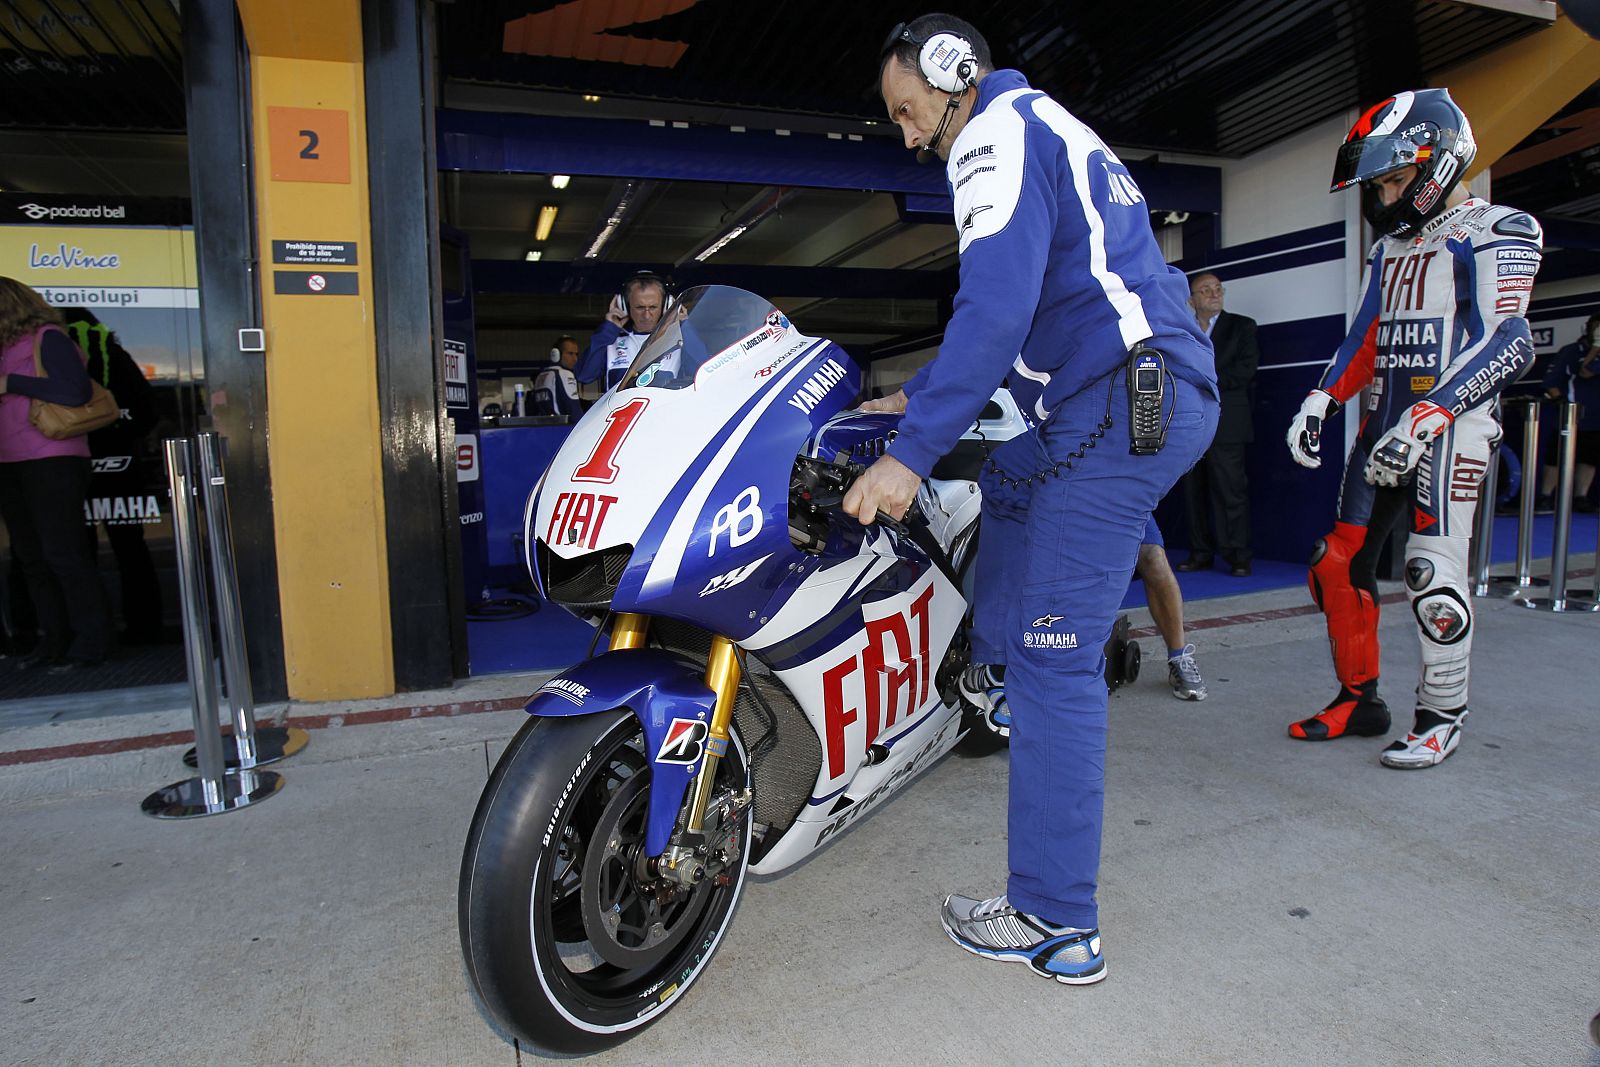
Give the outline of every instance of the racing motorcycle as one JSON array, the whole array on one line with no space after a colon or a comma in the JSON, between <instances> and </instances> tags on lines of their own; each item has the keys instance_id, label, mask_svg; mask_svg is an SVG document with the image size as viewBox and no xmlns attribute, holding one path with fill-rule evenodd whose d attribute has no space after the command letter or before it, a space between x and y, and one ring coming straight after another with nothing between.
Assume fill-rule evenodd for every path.
<instances>
[{"instance_id":1,"label":"racing motorcycle","mask_svg":"<svg viewBox=\"0 0 1600 1067\"><path fill-rule=\"evenodd\" d=\"M845 411L860 391L860 369L834 342L804 335L768 300L728 286L705 286L688 291L669 310L620 383L580 420L528 499L524 517L526 562L542 595L596 624L608 647L545 683L527 702L528 717L486 784L470 828L459 879L459 929L467 970L481 1000L500 1023L528 1044L562 1054L592 1052L634 1035L673 1007L704 971L728 928L749 873L774 873L804 860L982 726L982 715L962 702L956 682L968 658L964 621L980 501L976 480L985 445L1027 428L1009 393L999 392L962 443L924 480L908 521L862 526L839 508L852 479L891 442L899 415Z\"/></svg>"}]
</instances>

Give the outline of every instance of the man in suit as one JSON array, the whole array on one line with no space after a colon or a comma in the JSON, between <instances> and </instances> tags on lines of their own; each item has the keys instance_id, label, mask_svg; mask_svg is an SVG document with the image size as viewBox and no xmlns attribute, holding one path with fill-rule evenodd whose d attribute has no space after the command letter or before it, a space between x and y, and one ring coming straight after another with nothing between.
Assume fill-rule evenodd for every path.
<instances>
[{"instance_id":1,"label":"man in suit","mask_svg":"<svg viewBox=\"0 0 1600 1067\"><path fill-rule=\"evenodd\" d=\"M1221 395L1221 413L1214 441L1203 457L1184 479L1189 521L1190 557L1175 568L1180 571L1210 570L1214 556L1220 551L1236 578L1251 574L1250 510L1245 451L1253 439L1251 400L1253 381L1259 362L1256 320L1223 310L1224 288L1218 276L1204 272L1190 279L1190 303L1202 328L1211 339L1215 352L1215 368Z\"/></svg>"}]
</instances>

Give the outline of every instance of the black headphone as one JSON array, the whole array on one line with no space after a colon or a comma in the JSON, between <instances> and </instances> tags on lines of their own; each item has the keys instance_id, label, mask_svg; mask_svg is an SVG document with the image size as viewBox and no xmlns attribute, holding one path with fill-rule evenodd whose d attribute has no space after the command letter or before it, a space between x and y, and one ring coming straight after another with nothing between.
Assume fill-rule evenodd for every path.
<instances>
[{"instance_id":1,"label":"black headphone","mask_svg":"<svg viewBox=\"0 0 1600 1067\"><path fill-rule=\"evenodd\" d=\"M907 23L902 22L892 29L880 53L880 60L901 43L909 43L919 48L919 69L930 87L951 94L958 94L976 85L976 62L971 42L958 34L947 31L936 32L925 39L919 39L911 31Z\"/></svg>"},{"instance_id":2,"label":"black headphone","mask_svg":"<svg viewBox=\"0 0 1600 1067\"><path fill-rule=\"evenodd\" d=\"M627 293L632 286L643 284L655 284L661 287L663 294L663 315L673 307L674 299L669 282L658 273L648 270L641 270L627 280L617 295L622 314L628 316L630 311Z\"/></svg>"}]
</instances>

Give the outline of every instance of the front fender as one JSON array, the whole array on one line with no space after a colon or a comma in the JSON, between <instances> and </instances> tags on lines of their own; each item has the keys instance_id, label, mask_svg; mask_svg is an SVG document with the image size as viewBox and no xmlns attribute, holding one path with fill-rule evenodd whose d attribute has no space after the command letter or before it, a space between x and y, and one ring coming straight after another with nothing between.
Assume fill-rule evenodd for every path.
<instances>
[{"instance_id":1,"label":"front fender","mask_svg":"<svg viewBox=\"0 0 1600 1067\"><path fill-rule=\"evenodd\" d=\"M633 713L642 725L652 776L648 802L645 847L647 855L658 856L667 848L688 786L700 769L716 697L704 681L703 669L674 654L655 649L631 649L608 652L577 664L547 682L529 699L525 709L531 716L560 717L596 713L624 707Z\"/></svg>"}]
</instances>

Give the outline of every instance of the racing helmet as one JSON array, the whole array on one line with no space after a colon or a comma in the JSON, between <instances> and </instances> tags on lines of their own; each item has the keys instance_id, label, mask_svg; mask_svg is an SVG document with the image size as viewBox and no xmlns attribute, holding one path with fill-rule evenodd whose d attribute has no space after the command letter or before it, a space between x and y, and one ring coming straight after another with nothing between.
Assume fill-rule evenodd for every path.
<instances>
[{"instance_id":1,"label":"racing helmet","mask_svg":"<svg viewBox=\"0 0 1600 1067\"><path fill-rule=\"evenodd\" d=\"M1444 88L1401 92L1369 108L1350 130L1337 155L1330 193L1362 183L1362 210L1366 219L1380 235L1407 237L1440 211L1474 157L1476 148L1468 120ZM1383 205L1372 179L1407 164L1417 166L1417 175L1392 205Z\"/></svg>"}]
</instances>

